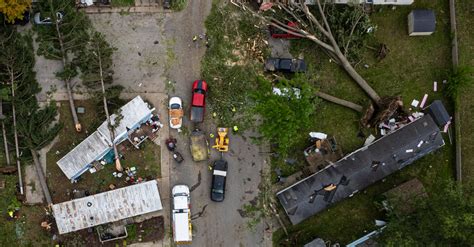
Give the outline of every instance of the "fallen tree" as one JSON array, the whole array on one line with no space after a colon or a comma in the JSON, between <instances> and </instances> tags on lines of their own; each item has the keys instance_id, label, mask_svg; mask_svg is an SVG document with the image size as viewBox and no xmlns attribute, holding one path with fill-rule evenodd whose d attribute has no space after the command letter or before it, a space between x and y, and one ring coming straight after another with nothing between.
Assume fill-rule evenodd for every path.
<instances>
[{"instance_id":1,"label":"fallen tree","mask_svg":"<svg viewBox=\"0 0 474 247\"><path fill-rule=\"evenodd\" d=\"M274 10L265 12L261 11L256 11L246 4L246 1L240 0L230 0L233 4L250 13L266 24L273 26L278 29L283 31L312 41L326 52L366 93L376 105L380 104L380 97L377 93L367 82L354 68L346 56L348 48L341 48L336 39L329 23L325 9L321 4L320 0L316 0L316 13L313 13L306 4L302 0L291 2L274 1L273 5L279 10ZM291 20L298 22L298 26L291 26L287 24ZM355 24L359 21L356 19ZM348 38L349 42L352 39Z\"/></svg>"}]
</instances>

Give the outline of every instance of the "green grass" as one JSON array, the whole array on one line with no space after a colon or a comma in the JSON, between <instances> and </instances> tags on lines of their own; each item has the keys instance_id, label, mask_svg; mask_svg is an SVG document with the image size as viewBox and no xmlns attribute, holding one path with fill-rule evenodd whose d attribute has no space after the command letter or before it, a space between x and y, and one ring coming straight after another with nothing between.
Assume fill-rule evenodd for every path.
<instances>
[{"instance_id":1,"label":"green grass","mask_svg":"<svg viewBox=\"0 0 474 247\"><path fill-rule=\"evenodd\" d=\"M442 82L441 72L449 68L451 64L449 20L447 1L436 1L420 0L410 7L397 7L394 11L389 7L377 7L371 18L378 28L375 34L375 40L388 46L390 52L384 60L377 61L374 52L368 49L356 69L373 87L382 96L401 95L405 105L409 106L413 99L421 99L425 93L429 93L429 102L435 99L443 99L449 110L453 109L449 101L444 98L442 90L436 93L432 91L433 81ZM453 148L449 143L448 136L444 135L447 145L440 150L417 161L406 168L369 187L352 198L343 201L297 225L288 227L291 236L288 240L281 229L275 233L273 238L275 246L301 246L315 238L320 237L333 243L346 244L373 230L375 220L384 216L378 209L375 202L378 195L395 186L414 177L419 177L429 192L437 181L444 179L452 179L454 172L454 155ZM292 54L303 53L306 61L310 65L309 72L314 79L314 85L322 91L365 106L370 102L364 93L336 64L329 62L329 58L323 53L314 49L315 45L307 41L292 41ZM357 137L360 115L353 111L323 101L317 108L314 123L309 129L334 135L346 154L361 146L364 140ZM428 8L436 10L437 20L436 33L426 37L408 37L407 32L407 15L414 8ZM302 141L301 148L307 145L304 137L299 137ZM370 68L363 68L366 63ZM376 41L370 46L376 46ZM297 152L302 155L302 149Z\"/></svg>"},{"instance_id":2,"label":"green grass","mask_svg":"<svg viewBox=\"0 0 474 247\"><path fill-rule=\"evenodd\" d=\"M135 0L112 0L111 3L112 6L115 7L125 7L134 6L135 4Z\"/></svg>"},{"instance_id":3,"label":"green grass","mask_svg":"<svg viewBox=\"0 0 474 247\"><path fill-rule=\"evenodd\" d=\"M255 56L249 52L250 39L260 37L261 33L254 25L248 23L253 23L252 19L248 16L237 11L233 5L221 6L215 2L205 23L208 37L209 37L209 46L203 59L201 72L204 79L209 83L209 114L216 113L216 119L219 124L230 126L238 125L241 130L250 125L251 119L245 114L251 106L249 102L249 92L255 88L257 73L261 71L263 66L257 62ZM260 41L256 43L261 45L264 43ZM235 107L236 111L232 111Z\"/></svg>"},{"instance_id":4,"label":"green grass","mask_svg":"<svg viewBox=\"0 0 474 247\"><path fill-rule=\"evenodd\" d=\"M460 96L460 103L461 127L462 161L462 175L463 181L468 183L474 181L474 152L471 152L474 148L474 101L472 97L474 94L474 85L463 89ZM458 35L459 49L459 60L461 66L469 66L474 67L474 32L472 32L472 28L474 25L474 17L473 15L474 3L467 1L456 2ZM473 77L471 83L473 83L474 79Z\"/></svg>"},{"instance_id":5,"label":"green grass","mask_svg":"<svg viewBox=\"0 0 474 247\"><path fill-rule=\"evenodd\" d=\"M171 5L171 9L175 11L180 11L184 9L187 5L188 0L172 0Z\"/></svg>"}]
</instances>

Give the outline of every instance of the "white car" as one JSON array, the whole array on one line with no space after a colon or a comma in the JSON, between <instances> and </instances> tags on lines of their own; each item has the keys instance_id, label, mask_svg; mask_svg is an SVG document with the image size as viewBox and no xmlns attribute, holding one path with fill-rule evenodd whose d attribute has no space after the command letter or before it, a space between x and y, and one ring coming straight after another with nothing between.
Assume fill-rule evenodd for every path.
<instances>
[{"instance_id":1,"label":"white car","mask_svg":"<svg viewBox=\"0 0 474 247\"><path fill-rule=\"evenodd\" d=\"M178 97L171 97L169 101L169 117L170 127L174 129L179 129L182 127L183 109L182 104L182 100Z\"/></svg>"},{"instance_id":2,"label":"white car","mask_svg":"<svg viewBox=\"0 0 474 247\"><path fill-rule=\"evenodd\" d=\"M51 25L53 22L52 18L47 16L42 16L40 12L37 12L34 16L34 23L38 25ZM64 15L64 13L60 11L56 13L56 18L57 22L61 22Z\"/></svg>"},{"instance_id":3,"label":"white car","mask_svg":"<svg viewBox=\"0 0 474 247\"><path fill-rule=\"evenodd\" d=\"M188 186L184 185L175 185L172 190L173 206L172 215L172 219L173 237L174 241L177 245L188 244L192 244L192 227L191 222L190 199L190 191Z\"/></svg>"}]
</instances>

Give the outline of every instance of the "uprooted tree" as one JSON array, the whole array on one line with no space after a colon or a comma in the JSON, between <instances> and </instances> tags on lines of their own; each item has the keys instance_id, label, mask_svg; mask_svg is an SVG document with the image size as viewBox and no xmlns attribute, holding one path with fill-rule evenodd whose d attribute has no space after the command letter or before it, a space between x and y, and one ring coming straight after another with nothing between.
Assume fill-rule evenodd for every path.
<instances>
[{"instance_id":1,"label":"uprooted tree","mask_svg":"<svg viewBox=\"0 0 474 247\"><path fill-rule=\"evenodd\" d=\"M74 61L79 67L82 73L81 77L84 85L91 91L91 95L97 94L101 98L108 125L108 127L113 147L115 164L117 170L122 171L122 167L120 163L120 158L115 141L115 126L119 120L119 118L111 119L108 106L106 84L109 85L113 83L112 55L115 48L110 46L101 33L97 32L92 32L86 46L81 51Z\"/></svg>"},{"instance_id":2,"label":"uprooted tree","mask_svg":"<svg viewBox=\"0 0 474 247\"><path fill-rule=\"evenodd\" d=\"M84 47L84 42L88 40L88 30L91 25L89 20L83 12L75 10L74 1L60 0L49 0L40 4L40 9L42 12L51 13L52 25L39 25L35 26L38 36L37 42L39 42L38 55L43 55L49 59L61 60L62 64L62 70L56 73L56 76L65 83L72 116L76 129L79 133L82 128L76 112L73 95L73 88L72 79L78 74L76 65L72 62L72 58Z\"/></svg>"},{"instance_id":3,"label":"uprooted tree","mask_svg":"<svg viewBox=\"0 0 474 247\"><path fill-rule=\"evenodd\" d=\"M275 1L271 4L267 4L263 10L254 10L246 0L230 0L233 4L257 18L265 24L273 26L280 30L299 37L308 39L313 42L319 47L347 73L365 92L372 100L376 107L370 106L361 121L361 125L367 127L377 122L372 121L375 114L375 119L383 120L393 114L392 109L398 109L402 106L399 97L389 97L382 99L363 77L356 71L348 58L352 46L354 43L364 44L354 36L361 33L365 28L367 32L371 32L369 23L366 16L361 9L355 8L359 14L347 14L348 22L342 22L333 16L334 12L328 14L328 10L334 11L334 9L321 4L320 0L316 0L316 5L310 7L305 4L303 0L291 1ZM341 31L340 26L343 25L351 26L352 28ZM298 23L298 25L288 25L289 21ZM333 30L334 26L338 30ZM338 23L334 23L336 19ZM362 24L362 28L358 26ZM357 105L356 109L360 109Z\"/></svg>"},{"instance_id":4,"label":"uprooted tree","mask_svg":"<svg viewBox=\"0 0 474 247\"><path fill-rule=\"evenodd\" d=\"M316 10L311 9L301 0L293 2L284 3L280 1L275 1L274 5L284 13L277 13L277 11L257 12L253 10L242 1L234 0L233 3L245 10L250 12L264 22L281 30L297 36L311 40L320 47L345 70L350 77L364 90L377 106L381 98L372 88L367 82L354 68L346 56L345 48L341 49L338 43L329 23L325 9L321 4L319 0L316 1ZM287 22L291 20L298 22L298 26L289 26Z\"/></svg>"}]
</instances>

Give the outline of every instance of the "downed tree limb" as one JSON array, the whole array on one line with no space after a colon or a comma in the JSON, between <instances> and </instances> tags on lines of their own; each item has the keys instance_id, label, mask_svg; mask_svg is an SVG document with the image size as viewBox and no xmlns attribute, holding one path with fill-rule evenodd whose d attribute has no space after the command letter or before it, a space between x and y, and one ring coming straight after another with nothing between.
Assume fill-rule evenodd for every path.
<instances>
[{"instance_id":1,"label":"downed tree limb","mask_svg":"<svg viewBox=\"0 0 474 247\"><path fill-rule=\"evenodd\" d=\"M325 93L320 92L316 92L316 96L333 103L346 107L356 111L362 113L363 109L364 108L360 105L335 97Z\"/></svg>"}]
</instances>

